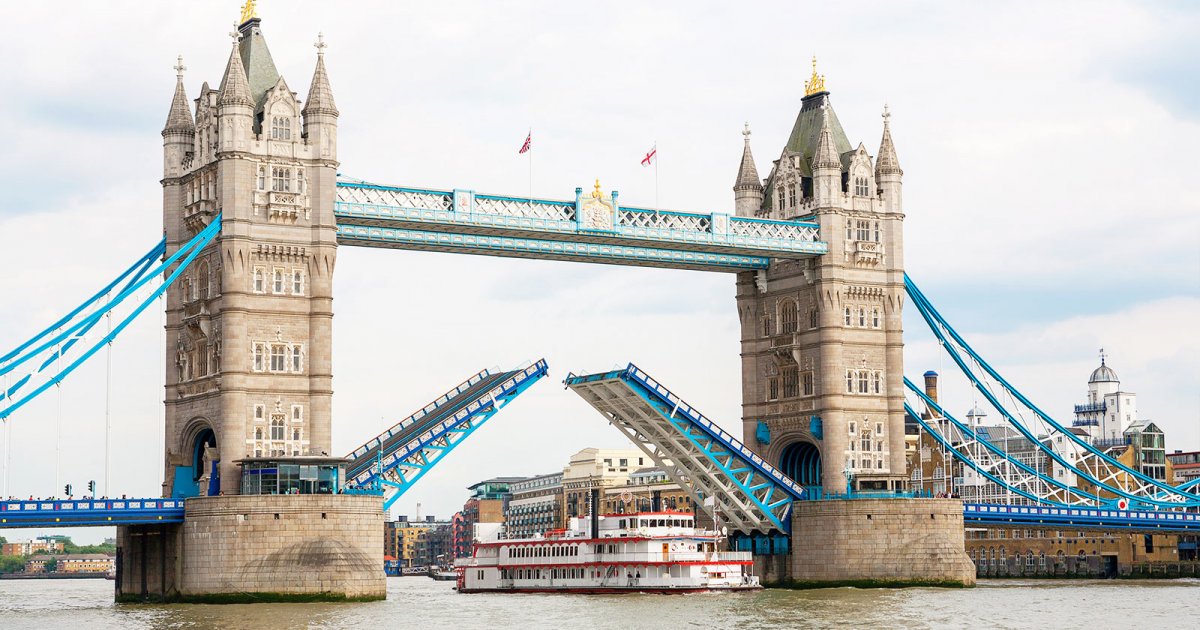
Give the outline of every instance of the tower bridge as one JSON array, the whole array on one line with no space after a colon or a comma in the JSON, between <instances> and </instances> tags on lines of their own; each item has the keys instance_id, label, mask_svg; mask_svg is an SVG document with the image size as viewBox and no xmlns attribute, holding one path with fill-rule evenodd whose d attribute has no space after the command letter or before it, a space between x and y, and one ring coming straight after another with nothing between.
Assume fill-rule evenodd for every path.
<instances>
[{"instance_id":1,"label":"tower bridge","mask_svg":"<svg viewBox=\"0 0 1200 630\"><path fill-rule=\"evenodd\" d=\"M92 298L0 359L0 376L10 377L0 401L2 419L68 376L160 296L166 296L165 451L162 499L0 502L0 527L121 523L118 596L197 597L269 592L290 596L383 597L383 575L377 561L385 509L501 409L549 373L545 360L505 372L481 371L344 457L331 456L333 273L339 246L359 246L734 273L741 337L742 431L736 438L635 365L616 371L566 377L565 383L714 513L738 545L758 551L765 576L826 583L868 579L973 584L974 570L963 546L963 523L1064 523L1079 527L1115 527L1192 532L1200 499L1192 487L1172 488L1122 465L1063 428L1002 378L950 326L903 271L902 172L885 110L878 152L851 143L837 117L823 76L811 74L792 132L763 179L746 140L734 183L734 211L681 212L627 205L598 181L559 200L368 183L339 175L337 108L320 38L310 86L303 102L277 71L252 2L248 3L218 88L203 84L195 101L188 101L182 59L164 130L163 241ZM1069 434L1071 457L1054 456L1083 483L1072 486L1024 466L945 412L903 377L902 311L912 304L974 386L1015 427L1032 437ZM950 453L1027 504L1000 506L919 497L907 490L904 435L905 414L917 419ZM319 549L328 562L318 567L297 564L300 549ZM100 334L98 322L128 308L116 329Z\"/></svg>"}]
</instances>

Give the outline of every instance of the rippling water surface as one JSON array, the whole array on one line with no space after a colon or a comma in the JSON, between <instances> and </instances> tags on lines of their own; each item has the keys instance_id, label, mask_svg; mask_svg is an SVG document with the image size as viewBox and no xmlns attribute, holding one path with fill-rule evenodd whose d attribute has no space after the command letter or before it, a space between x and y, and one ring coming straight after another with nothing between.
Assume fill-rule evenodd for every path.
<instances>
[{"instance_id":1,"label":"rippling water surface","mask_svg":"<svg viewBox=\"0 0 1200 630\"><path fill-rule=\"evenodd\" d=\"M824 627L883 628L1086 628L1094 630L1117 627L1166 628L1200 628L1200 580L1152 581L984 581L976 589L956 590L928 589L881 590L831 589L733 594L587 596L579 595L459 595L451 589L453 582L436 582L424 577L389 578L387 601L361 604L162 605L113 605L112 582L104 580L0 581L0 629L168 629L415 628L522 628L634 629L645 628L791 628Z\"/></svg>"}]
</instances>

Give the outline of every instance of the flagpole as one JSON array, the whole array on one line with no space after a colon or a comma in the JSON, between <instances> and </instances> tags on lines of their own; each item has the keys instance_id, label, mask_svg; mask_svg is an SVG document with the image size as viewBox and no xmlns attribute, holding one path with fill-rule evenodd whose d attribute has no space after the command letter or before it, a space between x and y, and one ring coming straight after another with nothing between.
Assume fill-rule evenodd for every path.
<instances>
[{"instance_id":1,"label":"flagpole","mask_svg":"<svg viewBox=\"0 0 1200 630\"><path fill-rule=\"evenodd\" d=\"M658 168L659 160L657 156L657 142L655 141L653 149L654 153L655 179L655 211L657 212L659 208L659 187Z\"/></svg>"},{"instance_id":2,"label":"flagpole","mask_svg":"<svg viewBox=\"0 0 1200 630\"><path fill-rule=\"evenodd\" d=\"M528 157L529 197L531 204L533 199L532 196L532 147L530 142L530 149L526 152L530 155ZM531 141L531 126L527 136Z\"/></svg>"}]
</instances>

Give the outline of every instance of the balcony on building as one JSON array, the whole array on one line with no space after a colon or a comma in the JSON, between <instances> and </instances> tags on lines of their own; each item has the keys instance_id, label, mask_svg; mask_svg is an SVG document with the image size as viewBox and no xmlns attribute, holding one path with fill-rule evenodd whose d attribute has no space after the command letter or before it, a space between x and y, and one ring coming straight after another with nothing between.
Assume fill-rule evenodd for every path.
<instances>
[{"instance_id":1,"label":"balcony on building","mask_svg":"<svg viewBox=\"0 0 1200 630\"><path fill-rule=\"evenodd\" d=\"M347 462L345 458L334 458L322 456L293 456L283 457L248 458L236 461L242 468L241 485L241 495L326 494L341 493L341 486Z\"/></svg>"},{"instance_id":2,"label":"balcony on building","mask_svg":"<svg viewBox=\"0 0 1200 630\"><path fill-rule=\"evenodd\" d=\"M1074 410L1076 414L1087 413L1094 413L1098 412L1102 413L1106 412L1107 408L1105 403L1102 400L1101 402L1089 403L1074 406Z\"/></svg>"}]
</instances>

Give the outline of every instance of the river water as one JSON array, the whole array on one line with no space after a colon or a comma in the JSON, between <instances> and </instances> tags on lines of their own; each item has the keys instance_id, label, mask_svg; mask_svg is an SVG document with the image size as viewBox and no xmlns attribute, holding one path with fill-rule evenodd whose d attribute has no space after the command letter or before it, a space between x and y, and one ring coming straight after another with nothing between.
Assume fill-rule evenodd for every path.
<instances>
[{"instance_id":1,"label":"river water","mask_svg":"<svg viewBox=\"0 0 1200 630\"><path fill-rule=\"evenodd\" d=\"M1200 628L1200 580L1152 581L984 581L975 589L952 590L919 588L896 590L834 589L686 595L460 595L452 590L453 582L436 582L424 577L389 578L387 601L357 604L160 605L115 605L112 601L113 583L106 580L0 580L0 629L175 629L412 628L560 629L781 628L836 627L865 628L1087 628L1091 630L1121 627L1162 628Z\"/></svg>"}]
</instances>

